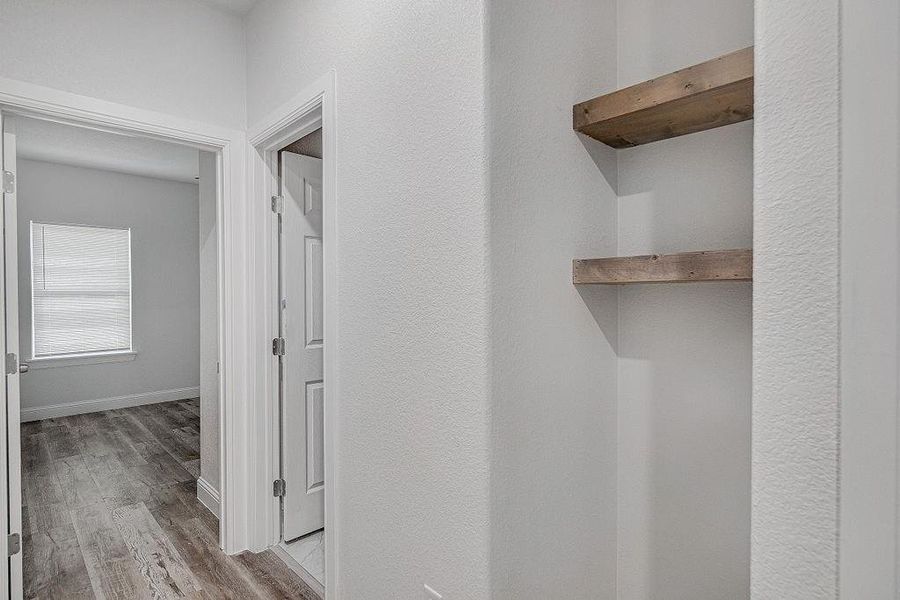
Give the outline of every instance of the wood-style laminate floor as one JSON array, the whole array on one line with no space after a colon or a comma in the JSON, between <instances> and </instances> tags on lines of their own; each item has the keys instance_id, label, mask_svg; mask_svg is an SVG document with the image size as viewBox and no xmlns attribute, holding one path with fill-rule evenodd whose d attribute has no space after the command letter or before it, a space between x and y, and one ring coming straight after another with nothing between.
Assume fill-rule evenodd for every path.
<instances>
[{"instance_id":1,"label":"wood-style laminate floor","mask_svg":"<svg viewBox=\"0 0 900 600\"><path fill-rule=\"evenodd\" d=\"M291 598L319 600L318 596L271 552L226 556L218 547L218 520L196 499L196 480L199 468L199 401L195 399L26 423L22 425L23 495L23 556L26 599L214 599Z\"/></svg>"}]
</instances>

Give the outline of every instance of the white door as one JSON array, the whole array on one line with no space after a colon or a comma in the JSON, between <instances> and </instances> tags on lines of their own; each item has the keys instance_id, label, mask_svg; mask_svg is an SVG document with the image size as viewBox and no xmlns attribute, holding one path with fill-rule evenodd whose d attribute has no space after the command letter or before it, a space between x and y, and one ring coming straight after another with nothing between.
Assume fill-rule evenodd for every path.
<instances>
[{"instance_id":1,"label":"white door","mask_svg":"<svg viewBox=\"0 0 900 600\"><path fill-rule=\"evenodd\" d=\"M282 508L283 539L289 541L324 528L324 392L323 369L323 270L322 237L322 160L287 152L281 152L281 179L283 202L281 225L280 289L282 293L281 330L285 343L282 367L282 469L285 486Z\"/></svg>"},{"instance_id":2,"label":"white door","mask_svg":"<svg viewBox=\"0 0 900 600\"><path fill-rule=\"evenodd\" d=\"M3 513L8 514L4 537L8 546L12 535L21 549L22 516L19 383L19 368L28 369L19 365L17 252L16 167L16 139L9 120L0 113L0 125L3 131L2 156L4 183L3 189L4 257L4 292L2 296L3 316L0 334L3 339L6 371L5 384L3 391L6 409L3 414L2 430L6 432L6 443L1 451L4 455L0 462L5 471L2 484L5 489L1 503L5 504ZM22 570L22 553L20 549L10 556L4 574L3 598L8 593L12 599L17 600L23 597Z\"/></svg>"}]
</instances>

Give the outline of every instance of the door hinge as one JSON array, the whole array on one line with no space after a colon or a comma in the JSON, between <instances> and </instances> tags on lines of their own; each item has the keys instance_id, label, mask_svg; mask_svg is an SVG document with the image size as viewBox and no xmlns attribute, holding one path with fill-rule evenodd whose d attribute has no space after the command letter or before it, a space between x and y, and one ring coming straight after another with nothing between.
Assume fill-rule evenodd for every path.
<instances>
[{"instance_id":1,"label":"door hinge","mask_svg":"<svg viewBox=\"0 0 900 600\"><path fill-rule=\"evenodd\" d=\"M273 355L278 356L285 356L285 339L281 337L273 339L272 345L272 349Z\"/></svg>"},{"instance_id":2,"label":"door hinge","mask_svg":"<svg viewBox=\"0 0 900 600\"><path fill-rule=\"evenodd\" d=\"M13 556L17 554L21 551L21 538L19 533L8 534L7 542L7 546L8 556Z\"/></svg>"},{"instance_id":3,"label":"door hinge","mask_svg":"<svg viewBox=\"0 0 900 600\"><path fill-rule=\"evenodd\" d=\"M11 194L15 193L15 189L16 179L15 173L8 171L3 171L3 193L7 194Z\"/></svg>"},{"instance_id":4,"label":"door hinge","mask_svg":"<svg viewBox=\"0 0 900 600\"><path fill-rule=\"evenodd\" d=\"M273 497L281 497L285 496L286 490L286 483L284 479L278 479L273 482Z\"/></svg>"},{"instance_id":5,"label":"door hinge","mask_svg":"<svg viewBox=\"0 0 900 600\"><path fill-rule=\"evenodd\" d=\"M18 364L17 355L14 353L6 353L6 374L16 374L18 371Z\"/></svg>"},{"instance_id":6,"label":"door hinge","mask_svg":"<svg viewBox=\"0 0 900 600\"><path fill-rule=\"evenodd\" d=\"M271 210L275 213L280 215L283 211L283 196L277 195L271 196Z\"/></svg>"}]
</instances>

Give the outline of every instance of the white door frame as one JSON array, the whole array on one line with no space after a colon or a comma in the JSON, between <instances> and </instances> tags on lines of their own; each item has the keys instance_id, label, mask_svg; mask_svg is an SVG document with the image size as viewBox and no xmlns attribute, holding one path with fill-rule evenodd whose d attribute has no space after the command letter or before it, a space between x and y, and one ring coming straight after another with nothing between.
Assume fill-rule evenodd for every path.
<instances>
[{"instance_id":1,"label":"white door frame","mask_svg":"<svg viewBox=\"0 0 900 600\"><path fill-rule=\"evenodd\" d=\"M129 133L216 152L218 157L217 222L219 333L219 354L221 373L219 382L220 478L220 544L225 552L232 554L251 548L249 529L251 501L249 470L252 440L249 426L254 372L251 340L258 336L253 329L254 288L248 286L254 232L248 228L247 207L244 197L246 181L246 132L193 121L170 115L83 96L12 79L0 78L0 111L120 133Z\"/></svg>"},{"instance_id":2,"label":"white door frame","mask_svg":"<svg viewBox=\"0 0 900 600\"><path fill-rule=\"evenodd\" d=\"M268 240L264 252L265 260L257 262L258 285L268 293L264 311L258 313L270 335L268 341L277 336L278 299L276 292L277 257L274 214L270 207L270 198L278 192L276 151L288 143L320 127L323 131L323 248L324 332L323 362L326 385L324 414L325 470L325 541L326 597L339 598L337 531L338 525L337 479L339 386L337 374L338 305L337 300L338 280L335 127L335 71L329 72L251 128L248 136L250 148L250 197L259 199L265 211L264 232ZM256 470L259 510L253 523L254 539L264 540L263 547L279 543L278 501L272 495L272 484L278 472L278 401L277 360L270 351L264 366L265 377L258 381L258 396L267 398L266 408L253 425L259 443L253 464L266 466Z\"/></svg>"},{"instance_id":3,"label":"white door frame","mask_svg":"<svg viewBox=\"0 0 900 600\"><path fill-rule=\"evenodd\" d=\"M8 516L6 529L8 534L19 534L20 548L23 536L22 525L22 489L21 468L15 473L15 477L10 476L9 465L21 465L21 438L20 373L7 374L2 395L5 404L3 415L6 424L0 431L6 431L7 441L3 448L5 452L3 470L7 478L0 487L6 487L6 495L3 499ZM17 290L17 262L16 258L17 238L16 226L17 220L17 198L14 184L12 192L2 194L2 220L7 232L2 242L4 248L2 286L0 304L3 308L0 325L0 341L4 347L3 353L13 353L18 356L17 363L21 363L18 329L19 312L17 302L10 302L9 285L11 279ZM8 584L0 593L1 598L9 591L12 600L19 600L23 594L23 553L21 549L6 562ZM3 170L18 175L17 164L16 137L14 128L8 125L0 113L0 127L3 137ZM8 323L14 324L14 328L7 328ZM10 348L11 340L15 346Z\"/></svg>"}]
</instances>

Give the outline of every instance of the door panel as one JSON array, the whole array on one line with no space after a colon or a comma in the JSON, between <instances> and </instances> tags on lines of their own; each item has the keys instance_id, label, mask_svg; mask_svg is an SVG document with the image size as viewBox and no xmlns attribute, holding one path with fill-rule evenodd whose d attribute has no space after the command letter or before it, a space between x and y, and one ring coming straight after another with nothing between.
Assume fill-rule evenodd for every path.
<instances>
[{"instance_id":1,"label":"door panel","mask_svg":"<svg viewBox=\"0 0 900 600\"><path fill-rule=\"evenodd\" d=\"M324 485L324 457L322 451L324 449L323 436L324 387L323 382L312 382L307 385L306 405L307 441L307 484L306 489L307 493L313 493L319 491Z\"/></svg>"},{"instance_id":2,"label":"door panel","mask_svg":"<svg viewBox=\"0 0 900 600\"><path fill-rule=\"evenodd\" d=\"M321 238L307 237L305 243L305 311L306 347L310 349L321 348L323 343L323 263L322 242Z\"/></svg>"},{"instance_id":3,"label":"door panel","mask_svg":"<svg viewBox=\"0 0 900 600\"><path fill-rule=\"evenodd\" d=\"M324 528L324 439L323 324L323 265L322 242L322 160L286 152L281 152L281 175L283 203L281 235L281 262L279 266L282 295L281 334L285 341L285 353L282 357L282 454L283 474L286 484L283 502L283 539L290 540Z\"/></svg>"},{"instance_id":4,"label":"door panel","mask_svg":"<svg viewBox=\"0 0 900 600\"><path fill-rule=\"evenodd\" d=\"M3 462L6 471L4 500L7 504L8 516L5 535L14 534L22 535L21 473L20 411L19 376L18 367L6 375L4 389L5 399L4 424L7 442L3 451L5 455ZM16 181L11 193L3 193L3 212L4 234L3 243L4 257L3 261L4 269L3 317L2 334L4 344L3 353L15 353L18 360L8 366L17 367L22 358L19 354L18 306L17 221L17 203L16 190L20 182ZM3 131L3 170L16 175L16 137L9 120L0 115L0 127ZM17 600L23 597L22 570L22 551L9 558L7 575L8 587L4 585L4 591L9 591L11 599Z\"/></svg>"}]
</instances>

